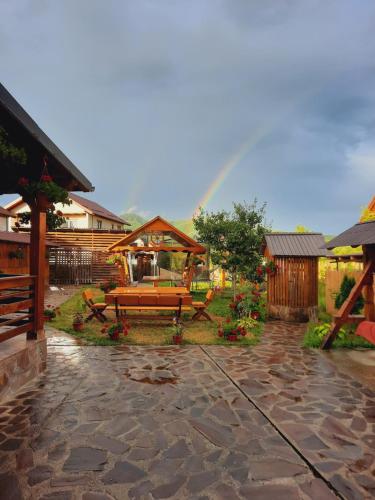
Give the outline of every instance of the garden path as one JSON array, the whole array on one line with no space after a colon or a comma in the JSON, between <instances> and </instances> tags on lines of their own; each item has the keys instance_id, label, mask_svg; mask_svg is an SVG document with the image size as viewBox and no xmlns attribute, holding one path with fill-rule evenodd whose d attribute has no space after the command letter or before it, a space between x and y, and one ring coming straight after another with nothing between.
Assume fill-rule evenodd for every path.
<instances>
[{"instance_id":1,"label":"garden path","mask_svg":"<svg viewBox=\"0 0 375 500\"><path fill-rule=\"evenodd\" d=\"M276 322L267 324L262 341L258 346L249 348L212 346L162 347L123 346L111 347L77 346L72 342L56 342L57 335L50 339L48 369L40 378L23 389L16 398L0 406L0 499L87 500L174 498L179 499L236 499L240 498L289 500L315 498L322 500L340 496L344 498L371 498L374 493L374 393L357 381L339 373L323 353L299 348L303 328Z\"/></svg>"}]
</instances>

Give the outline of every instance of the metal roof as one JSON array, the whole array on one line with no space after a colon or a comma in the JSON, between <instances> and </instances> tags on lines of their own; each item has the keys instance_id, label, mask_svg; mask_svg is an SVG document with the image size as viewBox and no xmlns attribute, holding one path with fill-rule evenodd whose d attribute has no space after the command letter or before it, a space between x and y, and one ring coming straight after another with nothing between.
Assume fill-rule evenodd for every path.
<instances>
[{"instance_id":1,"label":"metal roof","mask_svg":"<svg viewBox=\"0 0 375 500\"><path fill-rule=\"evenodd\" d=\"M80 205L90 213L118 223L124 225L132 225L126 221L108 210L97 203L93 201L75 194L76 193L69 193L69 197L74 201Z\"/></svg>"},{"instance_id":2,"label":"metal roof","mask_svg":"<svg viewBox=\"0 0 375 500\"><path fill-rule=\"evenodd\" d=\"M93 191L94 189L91 183L39 127L36 123L0 82L0 123L9 119L13 119L12 123L17 122L17 129L21 131L33 144L41 146L43 151L49 155L70 179L70 183L74 182L74 189L72 185L69 190ZM5 184L5 179L1 181L0 192L5 193L9 192L10 187ZM53 165L49 165L53 169ZM49 172L53 175L53 171Z\"/></svg>"},{"instance_id":3,"label":"metal roof","mask_svg":"<svg viewBox=\"0 0 375 500\"><path fill-rule=\"evenodd\" d=\"M352 246L354 247L362 245L375 245L375 221L368 222L358 223L353 226L337 236L324 245L325 248L331 249L337 247L348 246Z\"/></svg>"},{"instance_id":4,"label":"metal roof","mask_svg":"<svg viewBox=\"0 0 375 500\"><path fill-rule=\"evenodd\" d=\"M284 256L319 257L328 256L328 251L322 248L325 242L323 235L320 233L288 233L269 233L265 235L265 242L271 255L276 256Z\"/></svg>"}]
</instances>

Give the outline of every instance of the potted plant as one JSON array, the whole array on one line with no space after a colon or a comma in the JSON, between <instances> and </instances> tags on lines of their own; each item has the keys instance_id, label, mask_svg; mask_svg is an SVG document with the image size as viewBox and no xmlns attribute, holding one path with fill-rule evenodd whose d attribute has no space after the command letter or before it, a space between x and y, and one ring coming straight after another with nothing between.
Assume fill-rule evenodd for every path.
<instances>
[{"instance_id":1,"label":"potted plant","mask_svg":"<svg viewBox=\"0 0 375 500\"><path fill-rule=\"evenodd\" d=\"M181 345L183 341L183 325L181 321L180 322L180 318L175 317L173 318L172 333L172 338L173 344L177 345Z\"/></svg>"},{"instance_id":2,"label":"potted plant","mask_svg":"<svg viewBox=\"0 0 375 500\"><path fill-rule=\"evenodd\" d=\"M237 336L239 332L238 333L237 321L233 321L229 316L226 320L226 321L222 327L223 335L226 340L233 342L233 341L237 341Z\"/></svg>"},{"instance_id":3,"label":"potted plant","mask_svg":"<svg viewBox=\"0 0 375 500\"><path fill-rule=\"evenodd\" d=\"M111 280L109 281L107 281L100 283L99 288L105 293L107 293L116 288L117 284L115 281Z\"/></svg>"},{"instance_id":4,"label":"potted plant","mask_svg":"<svg viewBox=\"0 0 375 500\"><path fill-rule=\"evenodd\" d=\"M44 310L44 320L45 322L49 322L53 320L59 313L59 309L58 307L54 307L51 305L47 305L45 309Z\"/></svg>"},{"instance_id":5,"label":"potted plant","mask_svg":"<svg viewBox=\"0 0 375 500\"><path fill-rule=\"evenodd\" d=\"M82 314L83 313L76 312L73 317L73 321L72 326L73 324L73 329L78 332L82 331L84 326L84 318Z\"/></svg>"},{"instance_id":6,"label":"potted plant","mask_svg":"<svg viewBox=\"0 0 375 500\"><path fill-rule=\"evenodd\" d=\"M107 333L111 340L118 341L121 333L125 332L124 331L123 323L121 322L116 322L107 328Z\"/></svg>"}]
</instances>

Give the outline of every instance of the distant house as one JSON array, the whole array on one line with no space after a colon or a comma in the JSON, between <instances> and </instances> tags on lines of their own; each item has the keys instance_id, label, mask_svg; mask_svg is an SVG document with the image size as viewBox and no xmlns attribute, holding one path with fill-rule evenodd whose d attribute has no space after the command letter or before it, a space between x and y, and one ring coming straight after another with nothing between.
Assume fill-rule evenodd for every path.
<instances>
[{"instance_id":1,"label":"distant house","mask_svg":"<svg viewBox=\"0 0 375 500\"><path fill-rule=\"evenodd\" d=\"M62 228L73 229L119 230L123 230L125 225L129 226L129 223L92 200L87 199L74 193L70 193L69 197L72 203L69 205L56 204L55 208L61 212L66 221ZM29 207L20 197L5 206L7 212L11 212L10 226L14 226L19 214L29 211Z\"/></svg>"},{"instance_id":2,"label":"distant house","mask_svg":"<svg viewBox=\"0 0 375 500\"><path fill-rule=\"evenodd\" d=\"M4 208L2 207L0 207L0 231L8 231L10 227L9 223L9 219L12 217L12 213Z\"/></svg>"}]
</instances>

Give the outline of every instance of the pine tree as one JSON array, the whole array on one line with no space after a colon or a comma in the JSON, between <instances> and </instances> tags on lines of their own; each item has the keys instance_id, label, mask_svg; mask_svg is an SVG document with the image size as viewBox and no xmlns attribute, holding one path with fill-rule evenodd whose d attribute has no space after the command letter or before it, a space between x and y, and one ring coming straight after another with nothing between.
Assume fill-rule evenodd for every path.
<instances>
[{"instance_id":1,"label":"pine tree","mask_svg":"<svg viewBox=\"0 0 375 500\"><path fill-rule=\"evenodd\" d=\"M345 301L349 295L352 289L355 284L355 279L346 275L345 275L342 281L339 292L336 297L335 302L335 309L339 309ZM362 295L360 295L354 305L351 312L353 314L359 314L362 309L364 305L364 300Z\"/></svg>"}]
</instances>

